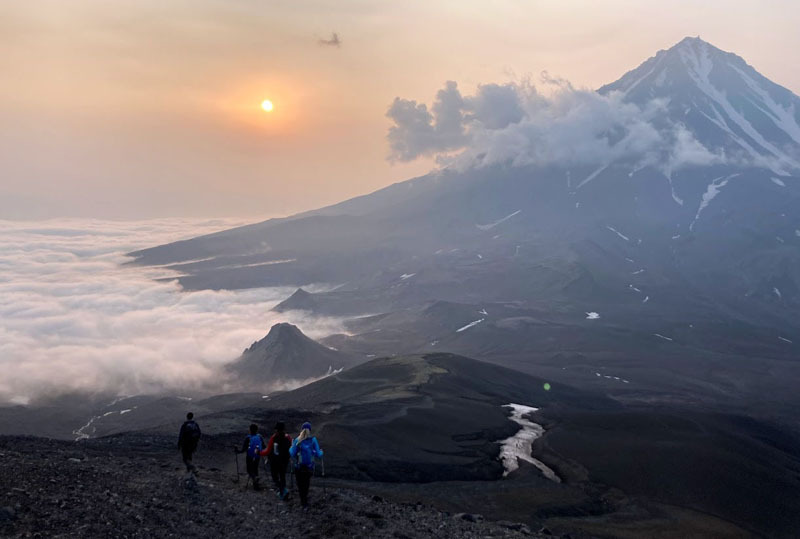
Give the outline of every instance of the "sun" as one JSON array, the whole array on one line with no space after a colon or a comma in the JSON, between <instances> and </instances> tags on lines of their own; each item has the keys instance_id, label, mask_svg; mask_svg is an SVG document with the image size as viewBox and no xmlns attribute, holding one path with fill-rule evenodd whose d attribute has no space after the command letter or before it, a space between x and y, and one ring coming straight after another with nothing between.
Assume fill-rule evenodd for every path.
<instances>
[{"instance_id":1,"label":"sun","mask_svg":"<svg viewBox=\"0 0 800 539\"><path fill-rule=\"evenodd\" d=\"M273 103L269 100L263 100L261 104L261 108L266 112L271 112L273 109Z\"/></svg>"}]
</instances>

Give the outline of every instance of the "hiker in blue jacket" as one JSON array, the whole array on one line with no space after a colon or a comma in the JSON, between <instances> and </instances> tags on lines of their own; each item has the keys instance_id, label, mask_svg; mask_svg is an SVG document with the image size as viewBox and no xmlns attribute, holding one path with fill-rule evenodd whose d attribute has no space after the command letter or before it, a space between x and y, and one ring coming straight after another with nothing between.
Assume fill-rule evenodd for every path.
<instances>
[{"instance_id":1,"label":"hiker in blue jacket","mask_svg":"<svg viewBox=\"0 0 800 539\"><path fill-rule=\"evenodd\" d=\"M314 459L323 457L323 452L316 438L311 435L311 423L305 422L302 426L301 433L293 442L289 452L290 456L293 460L301 504L304 508L308 508L308 494L310 486L311 478L314 472Z\"/></svg>"},{"instance_id":2,"label":"hiker in blue jacket","mask_svg":"<svg viewBox=\"0 0 800 539\"><path fill-rule=\"evenodd\" d=\"M246 452L246 467L248 475L252 481L254 490L260 490L259 475L260 453L266 446L264 439L258 432L258 426L252 423L249 428L249 435L245 438L241 448L235 448L236 453L241 453Z\"/></svg>"}]
</instances>

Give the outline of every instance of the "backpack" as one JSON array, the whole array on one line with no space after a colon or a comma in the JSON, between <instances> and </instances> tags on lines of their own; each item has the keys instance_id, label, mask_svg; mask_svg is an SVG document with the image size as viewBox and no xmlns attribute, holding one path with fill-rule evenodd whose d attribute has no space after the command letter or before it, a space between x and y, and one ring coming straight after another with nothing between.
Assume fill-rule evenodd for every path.
<instances>
[{"instance_id":1,"label":"backpack","mask_svg":"<svg viewBox=\"0 0 800 539\"><path fill-rule=\"evenodd\" d=\"M247 452L247 456L253 459L259 458L259 454L262 449L262 445L263 441L262 437L258 434L254 435L251 435Z\"/></svg>"},{"instance_id":2,"label":"backpack","mask_svg":"<svg viewBox=\"0 0 800 539\"><path fill-rule=\"evenodd\" d=\"M310 469L314 469L314 443L315 437L310 437L297 444L296 461L296 466Z\"/></svg>"},{"instance_id":3,"label":"backpack","mask_svg":"<svg viewBox=\"0 0 800 539\"><path fill-rule=\"evenodd\" d=\"M271 456L280 460L284 460L288 459L289 455L289 450L291 446L291 440L285 433L281 436L276 435L273 440L273 444L272 449Z\"/></svg>"},{"instance_id":4,"label":"backpack","mask_svg":"<svg viewBox=\"0 0 800 539\"><path fill-rule=\"evenodd\" d=\"M198 424L193 421L187 421L184 426L184 430L186 442L188 446L192 447L196 447L198 443L201 436L201 431Z\"/></svg>"}]
</instances>

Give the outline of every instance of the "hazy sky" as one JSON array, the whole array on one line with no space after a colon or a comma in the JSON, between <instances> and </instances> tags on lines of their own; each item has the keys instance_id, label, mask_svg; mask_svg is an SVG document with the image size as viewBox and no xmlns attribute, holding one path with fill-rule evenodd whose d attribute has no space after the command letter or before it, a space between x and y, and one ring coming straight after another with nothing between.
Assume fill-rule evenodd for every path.
<instances>
[{"instance_id":1,"label":"hazy sky","mask_svg":"<svg viewBox=\"0 0 800 539\"><path fill-rule=\"evenodd\" d=\"M770 79L800 94L800 3L788 0L730 1L721 0L653 2L641 0L500 0L496 1L260 0L38 0L0 3L0 72L0 219L76 216L107 218L144 218L160 216L233 216L256 218L283 215L339 201L428 171L432 162L388 163L386 112L395 96L426 101L450 79L469 92L479 83L504 82L530 76L536 80L543 69L578 86L597 88L688 35L697 35L725 50L736 52ZM276 109L268 115L258 107L262 100L271 98ZM331 44L333 31L340 42Z\"/></svg>"}]
</instances>

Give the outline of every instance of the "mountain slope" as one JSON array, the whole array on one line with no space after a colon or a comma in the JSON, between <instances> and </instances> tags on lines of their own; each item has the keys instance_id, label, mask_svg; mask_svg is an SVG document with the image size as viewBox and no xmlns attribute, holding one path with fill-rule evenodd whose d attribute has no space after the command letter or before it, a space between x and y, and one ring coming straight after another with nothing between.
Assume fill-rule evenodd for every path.
<instances>
[{"instance_id":1,"label":"mountain slope","mask_svg":"<svg viewBox=\"0 0 800 539\"><path fill-rule=\"evenodd\" d=\"M248 385L266 387L279 381L296 380L305 380L322 376L351 366L359 360L353 356L342 353L322 345L304 335L296 326L286 323L280 323L273 326L267 336L251 345L238 360L229 365L229 370L238 376L242 382Z\"/></svg>"},{"instance_id":2,"label":"mountain slope","mask_svg":"<svg viewBox=\"0 0 800 539\"><path fill-rule=\"evenodd\" d=\"M546 362L552 376L569 384L588 384L587 378L617 368L613 375L630 381L620 398L651 402L754 403L761 414L776 414L800 429L790 396L800 375L797 350L800 339L800 180L795 164L800 148L796 136L798 97L764 78L738 57L692 37L660 53L593 96L640 118L663 145L614 149L638 135L620 122L599 135L609 151L597 161L506 162L441 171L335 207L135 253L137 263L174 263L185 288L227 288L324 283L338 286L331 292L295 295L277 308L345 316L379 315L349 322L350 335L332 337L327 344L362 355L454 351L530 371ZM427 311L437 300L461 307ZM580 362L558 363L562 357L581 357Z\"/></svg>"}]
</instances>

